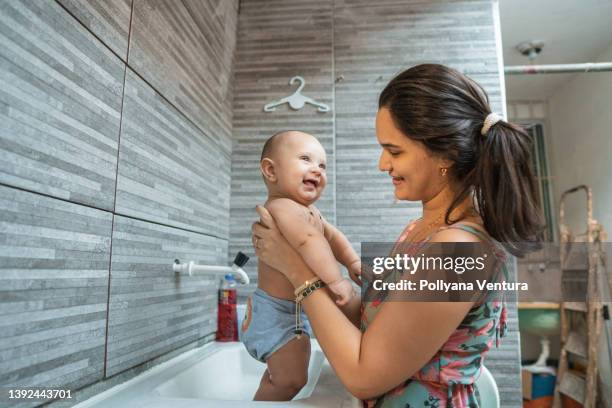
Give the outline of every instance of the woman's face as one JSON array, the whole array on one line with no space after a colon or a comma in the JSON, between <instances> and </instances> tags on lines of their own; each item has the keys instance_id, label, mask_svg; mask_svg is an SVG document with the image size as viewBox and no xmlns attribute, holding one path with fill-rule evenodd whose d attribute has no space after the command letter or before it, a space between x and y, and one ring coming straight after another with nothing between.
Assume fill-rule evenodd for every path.
<instances>
[{"instance_id":1,"label":"woman's face","mask_svg":"<svg viewBox=\"0 0 612 408\"><path fill-rule=\"evenodd\" d=\"M404 135L394 124L390 111L383 107L378 112L376 118L376 130L377 140L383 149L379 161L379 169L390 174L395 190L395 197L400 200L417 201L427 202L442 190L444 186L444 179L440 174L440 168L445 167L440 159L432 155L421 142L415 141Z\"/></svg>"}]
</instances>

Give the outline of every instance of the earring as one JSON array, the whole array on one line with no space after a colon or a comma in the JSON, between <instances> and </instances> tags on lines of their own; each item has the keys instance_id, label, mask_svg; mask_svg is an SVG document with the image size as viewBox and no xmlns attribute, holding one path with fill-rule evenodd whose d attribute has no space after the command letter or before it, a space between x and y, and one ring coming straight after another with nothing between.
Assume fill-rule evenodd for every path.
<instances>
[{"instance_id":1,"label":"earring","mask_svg":"<svg viewBox=\"0 0 612 408\"><path fill-rule=\"evenodd\" d=\"M449 168L441 168L440 171L441 176L445 177L447 173L448 169Z\"/></svg>"}]
</instances>

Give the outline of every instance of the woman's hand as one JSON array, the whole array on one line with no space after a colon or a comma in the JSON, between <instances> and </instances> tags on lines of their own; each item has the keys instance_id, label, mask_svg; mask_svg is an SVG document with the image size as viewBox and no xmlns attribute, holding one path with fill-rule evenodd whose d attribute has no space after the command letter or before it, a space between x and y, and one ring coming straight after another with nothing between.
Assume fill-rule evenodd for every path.
<instances>
[{"instance_id":1,"label":"woman's hand","mask_svg":"<svg viewBox=\"0 0 612 408\"><path fill-rule=\"evenodd\" d=\"M255 252L259 259L268 265L281 272L291 281L293 281L292 276L288 276L297 269L305 269L306 267L301 257L291 246L279 230L273 218L266 208L258 205L256 209L260 217L260 221L252 224L252 241Z\"/></svg>"}]
</instances>

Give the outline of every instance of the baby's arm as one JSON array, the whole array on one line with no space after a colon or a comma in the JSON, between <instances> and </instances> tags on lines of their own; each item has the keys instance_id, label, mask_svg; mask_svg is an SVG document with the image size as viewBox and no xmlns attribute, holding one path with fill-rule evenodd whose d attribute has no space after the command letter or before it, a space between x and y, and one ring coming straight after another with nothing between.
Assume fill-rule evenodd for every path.
<instances>
[{"instance_id":1,"label":"baby's arm","mask_svg":"<svg viewBox=\"0 0 612 408\"><path fill-rule=\"evenodd\" d=\"M343 278L331 248L324 234L308 221L307 208L289 199L275 199L267 204L266 207L274 218L280 231L294 249L298 251L306 263L329 287L340 298L337 303L343 306L350 298L354 291L349 281Z\"/></svg>"},{"instance_id":2,"label":"baby's arm","mask_svg":"<svg viewBox=\"0 0 612 408\"><path fill-rule=\"evenodd\" d=\"M324 227L324 233L334 255L337 260L346 267L351 277L356 283L360 284L361 264L361 260L360 258L344 234L334 226L323 219Z\"/></svg>"}]
</instances>

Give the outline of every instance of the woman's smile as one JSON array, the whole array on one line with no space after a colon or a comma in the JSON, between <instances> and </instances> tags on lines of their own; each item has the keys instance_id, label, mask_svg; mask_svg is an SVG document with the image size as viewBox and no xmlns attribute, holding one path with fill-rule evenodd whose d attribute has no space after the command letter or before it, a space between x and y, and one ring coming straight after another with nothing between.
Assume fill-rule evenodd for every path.
<instances>
[{"instance_id":1,"label":"woman's smile","mask_svg":"<svg viewBox=\"0 0 612 408\"><path fill-rule=\"evenodd\" d=\"M404 180L404 179L405 178L401 177L390 175L392 178L392 182L394 186L397 186L401 184Z\"/></svg>"}]
</instances>

